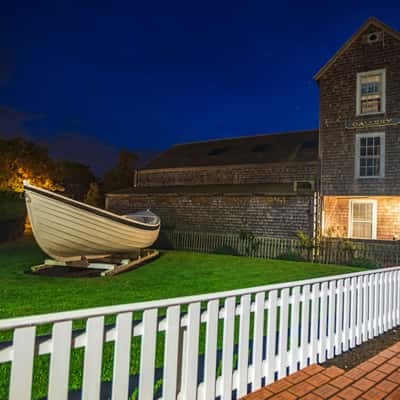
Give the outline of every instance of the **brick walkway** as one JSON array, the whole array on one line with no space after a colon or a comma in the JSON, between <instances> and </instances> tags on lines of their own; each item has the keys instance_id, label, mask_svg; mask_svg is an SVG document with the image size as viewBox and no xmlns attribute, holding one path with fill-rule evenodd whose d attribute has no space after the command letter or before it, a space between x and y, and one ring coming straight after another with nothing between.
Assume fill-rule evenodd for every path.
<instances>
[{"instance_id":1,"label":"brick walkway","mask_svg":"<svg viewBox=\"0 0 400 400\"><path fill-rule=\"evenodd\" d=\"M351 400L355 399L368 400L400 400L400 342L399 342L347 372L337 367L324 368L316 364L310 366L271 384L242 398L242 400L294 400L298 399L307 400L319 400L323 399L342 400Z\"/></svg>"}]
</instances>

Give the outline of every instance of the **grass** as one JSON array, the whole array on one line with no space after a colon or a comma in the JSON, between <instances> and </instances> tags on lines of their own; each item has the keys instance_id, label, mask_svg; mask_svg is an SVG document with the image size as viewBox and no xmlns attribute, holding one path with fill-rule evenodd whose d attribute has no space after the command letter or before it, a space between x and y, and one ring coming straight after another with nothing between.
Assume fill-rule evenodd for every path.
<instances>
[{"instance_id":1,"label":"grass","mask_svg":"<svg viewBox=\"0 0 400 400\"><path fill-rule=\"evenodd\" d=\"M16 242L0 245L0 318L6 318L101 306L167 298L243 288L261 285L361 271L360 268L278 260L271 260L232 256L171 251L162 253L161 257L137 270L112 277L98 278L49 278L26 274L30 266L41 263L45 257L30 236ZM46 396L49 356L40 356L35 359L33 393L34 400ZM80 388L82 380L82 370L83 350L72 350L71 364L70 388ZM102 381L110 381L112 377L113 343L108 343L104 345ZM5 398L8 389L9 365L0 365L0 399ZM140 339L135 337L132 341L132 353L131 374L138 374L139 367L138 363L140 348ZM158 339L156 364L159 368L162 364L163 345L162 335ZM0 341L10 338L9 334L0 332ZM199 337L204 338L204 331Z\"/></svg>"}]
</instances>

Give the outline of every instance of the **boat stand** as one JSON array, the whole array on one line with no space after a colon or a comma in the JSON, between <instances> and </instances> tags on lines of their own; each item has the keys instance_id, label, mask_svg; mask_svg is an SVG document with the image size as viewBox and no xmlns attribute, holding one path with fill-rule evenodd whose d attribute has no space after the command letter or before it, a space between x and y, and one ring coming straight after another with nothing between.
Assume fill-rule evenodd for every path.
<instances>
[{"instance_id":1,"label":"boat stand","mask_svg":"<svg viewBox=\"0 0 400 400\"><path fill-rule=\"evenodd\" d=\"M38 265L31 267L31 272L36 272L45 269L56 267L85 268L103 270L100 274L102 276L111 276L130 270L138 268L141 265L159 256L159 251L152 249L146 249L138 252L135 256L129 255L109 255L95 258L91 257L82 257L64 261L58 261L50 259L45 260L43 264Z\"/></svg>"}]
</instances>

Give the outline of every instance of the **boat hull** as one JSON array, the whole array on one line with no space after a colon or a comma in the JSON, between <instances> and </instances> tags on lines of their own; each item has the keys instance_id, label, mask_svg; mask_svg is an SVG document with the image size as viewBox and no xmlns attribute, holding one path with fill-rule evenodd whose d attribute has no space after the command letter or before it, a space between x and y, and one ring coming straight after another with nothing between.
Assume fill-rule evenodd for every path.
<instances>
[{"instance_id":1,"label":"boat hull","mask_svg":"<svg viewBox=\"0 0 400 400\"><path fill-rule=\"evenodd\" d=\"M112 213L89 206L35 187L25 186L26 205L34 236L38 244L46 254L56 260L63 260L85 256L92 257L113 254L132 254L141 249L151 246L157 239L160 228L159 224L151 225L132 221Z\"/></svg>"}]
</instances>

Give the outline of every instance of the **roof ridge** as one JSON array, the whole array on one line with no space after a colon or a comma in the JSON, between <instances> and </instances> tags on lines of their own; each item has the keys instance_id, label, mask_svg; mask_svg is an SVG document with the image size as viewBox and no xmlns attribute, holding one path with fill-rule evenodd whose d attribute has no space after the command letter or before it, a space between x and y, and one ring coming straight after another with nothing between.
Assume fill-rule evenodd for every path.
<instances>
[{"instance_id":1,"label":"roof ridge","mask_svg":"<svg viewBox=\"0 0 400 400\"><path fill-rule=\"evenodd\" d=\"M166 150L167 151L172 148L175 147L192 144L207 143L219 141L237 140L254 138L264 136L269 136L288 135L302 133L318 133L319 129L315 128L316 129L310 129L293 131L281 132L262 133L256 134L248 135L233 137L229 137L203 140L180 143L178 143L173 145Z\"/></svg>"},{"instance_id":2,"label":"roof ridge","mask_svg":"<svg viewBox=\"0 0 400 400\"><path fill-rule=\"evenodd\" d=\"M314 76L314 80L318 81L324 72L326 72L330 67L343 52L346 51L367 27L372 24L376 25L390 34L399 40L400 40L400 33L391 27L374 16L370 16L350 37L334 54L317 72Z\"/></svg>"}]
</instances>

